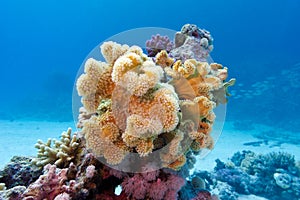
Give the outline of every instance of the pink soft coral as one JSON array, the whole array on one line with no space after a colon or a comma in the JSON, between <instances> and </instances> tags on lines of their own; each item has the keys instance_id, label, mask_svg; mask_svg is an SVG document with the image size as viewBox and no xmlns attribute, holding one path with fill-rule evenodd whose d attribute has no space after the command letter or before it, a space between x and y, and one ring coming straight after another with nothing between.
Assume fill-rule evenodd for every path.
<instances>
[{"instance_id":1,"label":"pink soft coral","mask_svg":"<svg viewBox=\"0 0 300 200\"><path fill-rule=\"evenodd\" d=\"M61 189L67 179L67 168L63 169L57 169L55 165L51 165L49 164L44 167L46 174L43 175L39 177L39 179L29 186L26 190L23 195L23 199L26 200L33 200L31 199L38 200L47 199L52 200L59 194L62 192Z\"/></svg>"},{"instance_id":2,"label":"pink soft coral","mask_svg":"<svg viewBox=\"0 0 300 200\"><path fill-rule=\"evenodd\" d=\"M150 198L154 200L170 200L177 199L178 192L185 183L184 179L176 175L157 171L158 172L153 172L141 174L135 174L131 177L125 178L121 185L125 193L130 197L137 199L143 199Z\"/></svg>"}]
</instances>

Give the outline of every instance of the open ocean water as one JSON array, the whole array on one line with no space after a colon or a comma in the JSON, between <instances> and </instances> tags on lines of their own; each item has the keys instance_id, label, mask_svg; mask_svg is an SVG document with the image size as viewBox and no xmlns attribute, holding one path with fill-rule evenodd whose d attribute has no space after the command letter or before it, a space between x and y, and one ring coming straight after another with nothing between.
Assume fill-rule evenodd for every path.
<instances>
[{"instance_id":1,"label":"open ocean water","mask_svg":"<svg viewBox=\"0 0 300 200\"><path fill-rule=\"evenodd\" d=\"M0 67L1 71L0 86L0 168L4 167L13 155L32 156L37 155L34 145L39 138L45 141L49 138L59 137L60 133L70 127L76 131L72 108L72 95L77 76L77 72L91 50L108 38L121 32L137 28L150 27L164 28L179 31L184 24L196 24L199 28L208 30L213 38L214 48L210 55L213 60L229 68L229 78L236 78L236 84L228 90L231 94L226 108L225 125L215 148L207 157L197 161L196 170L213 170L215 159L233 162L237 170L244 167L236 161L237 157L252 157L247 150L268 155L283 162L292 162L284 152L294 156L296 162L291 164L298 172L292 173L290 168L281 166L272 165L274 172L270 180L277 187L267 191L278 191L273 197L265 195L266 191L251 188L247 191L241 187L237 187L235 183L219 179L231 186L232 194L263 196L268 199L300 199L300 194L295 194L294 190L300 192L300 73L300 0L249 0L169 1L122 1L118 0L112 1L92 0L88 1L52 0L37 1L33 0L1 0L0 5ZM267 157L252 156L256 163L270 162ZM262 171L262 166L256 168L256 174ZM230 198L225 195L223 199ZM233 155L237 156L229 160ZM288 186L284 185L285 180Z\"/></svg>"}]
</instances>

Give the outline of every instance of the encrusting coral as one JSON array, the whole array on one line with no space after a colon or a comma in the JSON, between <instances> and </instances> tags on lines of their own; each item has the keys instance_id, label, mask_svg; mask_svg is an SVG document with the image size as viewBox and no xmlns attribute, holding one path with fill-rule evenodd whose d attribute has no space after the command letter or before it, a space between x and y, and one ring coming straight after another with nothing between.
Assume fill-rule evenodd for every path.
<instances>
[{"instance_id":1,"label":"encrusting coral","mask_svg":"<svg viewBox=\"0 0 300 200\"><path fill-rule=\"evenodd\" d=\"M10 189L16 186L27 186L31 183L35 181L41 174L42 173L42 169L32 164L32 158L16 156L14 156L6 166L1 170L0 171L0 185L1 183L8 189Z\"/></svg>"},{"instance_id":2,"label":"encrusting coral","mask_svg":"<svg viewBox=\"0 0 300 200\"><path fill-rule=\"evenodd\" d=\"M70 127L67 131L62 133L60 141L59 141L55 139L50 139L45 143L40 140L39 139L37 143L35 146L38 150L38 152L37 157L32 160L32 163L37 166L42 167L49 163L51 164L55 164L56 166L63 167L67 166L72 162L77 163L79 160L81 155L82 149L80 145L80 139L76 137L78 136L75 134L71 135L71 129Z\"/></svg>"}]
</instances>

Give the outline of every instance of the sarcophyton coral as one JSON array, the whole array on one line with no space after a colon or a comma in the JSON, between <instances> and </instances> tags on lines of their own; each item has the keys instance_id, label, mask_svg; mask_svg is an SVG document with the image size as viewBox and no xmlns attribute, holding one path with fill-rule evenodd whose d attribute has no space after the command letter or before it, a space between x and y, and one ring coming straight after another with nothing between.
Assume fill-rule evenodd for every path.
<instances>
[{"instance_id":1,"label":"sarcophyton coral","mask_svg":"<svg viewBox=\"0 0 300 200\"><path fill-rule=\"evenodd\" d=\"M50 139L45 143L40 140L39 139L37 143L35 146L38 150L38 152L37 157L32 160L32 163L37 166L42 167L43 167L47 164L54 164L59 167L64 167L68 166L71 162L77 163L80 157L82 149L79 139L76 134L71 135L71 129L70 127L67 131L62 133L60 141L59 141L55 139Z\"/></svg>"},{"instance_id":2,"label":"sarcophyton coral","mask_svg":"<svg viewBox=\"0 0 300 200\"><path fill-rule=\"evenodd\" d=\"M225 82L228 69L219 64L204 62L203 55L193 56L194 54L203 53L207 56L208 51L212 45L212 39L208 32L196 28L196 33L191 32L185 27L180 35L185 38L181 45L176 41L177 47L184 47L186 38L201 40L201 48L191 54L188 58L172 57L172 53L168 55L172 48L157 50L155 57L145 55L140 47L136 46L121 45L112 41L105 42L100 46L101 52L106 62L101 62L91 58L86 61L83 74L78 78L76 86L79 94L82 98L82 102L85 109L84 115L89 117L81 117L80 126L87 145L97 156L104 157L109 164L113 165L120 164L129 153L137 153L140 158L146 158L156 150L161 149L158 159L163 167L179 170L186 163L186 154L189 150L198 151L204 148L213 148L214 142L210 134L215 117L213 110L219 103L226 103L227 87L231 85L234 81ZM169 41L168 37L164 37L164 41ZM181 52L178 48L175 52Z\"/></svg>"}]
</instances>

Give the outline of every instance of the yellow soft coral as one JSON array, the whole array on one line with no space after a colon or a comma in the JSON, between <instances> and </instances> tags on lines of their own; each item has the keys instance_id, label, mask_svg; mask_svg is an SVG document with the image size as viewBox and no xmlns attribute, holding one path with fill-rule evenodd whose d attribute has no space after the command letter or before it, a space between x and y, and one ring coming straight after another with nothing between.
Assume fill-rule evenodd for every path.
<instances>
[{"instance_id":1,"label":"yellow soft coral","mask_svg":"<svg viewBox=\"0 0 300 200\"><path fill-rule=\"evenodd\" d=\"M115 62L113 66L112 76L112 80L118 85L122 85L126 88L130 95L134 95L141 96L145 94L149 89L154 87L160 80L163 74L163 71L161 67L156 65L153 61L148 58L143 54L141 49L137 47L129 47L128 52L118 58Z\"/></svg>"},{"instance_id":2,"label":"yellow soft coral","mask_svg":"<svg viewBox=\"0 0 300 200\"><path fill-rule=\"evenodd\" d=\"M204 118L207 117L210 112L212 112L213 108L215 108L215 104L214 102L209 100L207 97L203 96L198 96L200 97L196 97L194 100L195 103L198 104L199 108L199 112L200 118Z\"/></svg>"},{"instance_id":3,"label":"yellow soft coral","mask_svg":"<svg viewBox=\"0 0 300 200\"><path fill-rule=\"evenodd\" d=\"M121 148L113 143L118 139L119 135L119 130L113 122L114 120L109 116L101 116L101 118L94 116L87 122L86 122L82 131L85 137L88 148L92 149L95 155L99 157L104 157L109 164L115 165L120 163L128 152L123 148Z\"/></svg>"},{"instance_id":4,"label":"yellow soft coral","mask_svg":"<svg viewBox=\"0 0 300 200\"><path fill-rule=\"evenodd\" d=\"M95 112L98 107L100 102L102 98L110 97L114 88L114 84L111 78L112 67L106 63L97 61L92 58L90 58L86 61L84 70L85 74L82 74L78 79L76 85L78 93L82 98L82 102L88 112Z\"/></svg>"},{"instance_id":5,"label":"yellow soft coral","mask_svg":"<svg viewBox=\"0 0 300 200\"><path fill-rule=\"evenodd\" d=\"M200 62L194 59L187 59L184 63L178 59L174 64L174 59L169 57L167 51L161 51L153 59L146 56L140 47L123 45L113 42L105 42L100 47L106 63L97 61L91 58L86 61L84 74L80 76L77 82L77 89L87 113L84 113L82 124L82 133L85 138L87 148L91 149L95 155L105 158L108 163L113 165L121 163L127 154L131 152L141 157L147 157L154 151L160 149L159 156L162 166L177 170L181 168L186 162L186 154L190 149L198 151L204 148L212 148L214 143L210 134L215 118L213 110L219 102L223 102L226 94L227 88L233 82L223 83L227 76L227 68L215 63ZM88 114L89 118L84 118Z\"/></svg>"},{"instance_id":6,"label":"yellow soft coral","mask_svg":"<svg viewBox=\"0 0 300 200\"><path fill-rule=\"evenodd\" d=\"M101 52L105 59L108 64L113 64L117 59L118 58L126 52L129 48L129 46L127 45L121 45L115 42L109 41L107 42L105 42L100 46Z\"/></svg>"},{"instance_id":7,"label":"yellow soft coral","mask_svg":"<svg viewBox=\"0 0 300 200\"><path fill-rule=\"evenodd\" d=\"M128 134L135 137L142 138L146 138L156 136L163 132L162 131L163 127L161 122L157 120L153 119L145 118L140 115L139 115L133 114L135 115L130 115L127 119L126 135L127 134Z\"/></svg>"},{"instance_id":8,"label":"yellow soft coral","mask_svg":"<svg viewBox=\"0 0 300 200\"><path fill-rule=\"evenodd\" d=\"M143 99L138 97L132 96L129 105L129 113L139 115L145 118L149 118L151 120L159 120L162 125L163 129L162 131L170 131L174 129L177 125L179 121L178 115L177 114L179 110L178 98L172 87L163 84L160 88L153 92L152 99L143 101Z\"/></svg>"},{"instance_id":9,"label":"yellow soft coral","mask_svg":"<svg viewBox=\"0 0 300 200\"><path fill-rule=\"evenodd\" d=\"M112 80L116 83L120 82L125 73L136 68L137 68L142 65L143 61L141 57L138 54L131 52L124 55L122 56L117 59L113 66L112 76Z\"/></svg>"},{"instance_id":10,"label":"yellow soft coral","mask_svg":"<svg viewBox=\"0 0 300 200\"><path fill-rule=\"evenodd\" d=\"M165 167L175 170L176 170L176 171L181 169L181 167L183 167L185 165L186 161L186 156L184 155L182 155L178 157L175 161L171 163L166 166Z\"/></svg>"},{"instance_id":11,"label":"yellow soft coral","mask_svg":"<svg viewBox=\"0 0 300 200\"><path fill-rule=\"evenodd\" d=\"M132 95L142 96L143 95L151 88L152 88L158 83L162 76L163 72L163 71L160 67L155 65L152 61L147 61L142 64L142 65L138 72L134 71L130 71L124 74L122 82L119 83L122 85L126 85L127 87L127 91Z\"/></svg>"},{"instance_id":12,"label":"yellow soft coral","mask_svg":"<svg viewBox=\"0 0 300 200\"><path fill-rule=\"evenodd\" d=\"M177 170L184 165L186 160L184 154L186 150L187 149L182 148L181 142L183 141L184 137L184 132L183 132L179 130L175 130L177 131L173 131L173 136L168 145L160 154L160 156L163 166L166 167Z\"/></svg>"},{"instance_id":13,"label":"yellow soft coral","mask_svg":"<svg viewBox=\"0 0 300 200\"><path fill-rule=\"evenodd\" d=\"M161 133L171 131L175 129L179 121L178 114L179 109L178 100L176 94L171 86L163 85L156 90L155 90L150 94L148 94L147 98L135 96L131 96L129 103L128 113L129 115L126 122L126 128L122 136L123 139L128 146L132 147L136 147L138 152L141 156L146 155L152 150L153 146L153 140L157 138ZM141 147L140 143L144 143L144 141L148 141ZM145 153L145 149L147 150Z\"/></svg>"},{"instance_id":14,"label":"yellow soft coral","mask_svg":"<svg viewBox=\"0 0 300 200\"><path fill-rule=\"evenodd\" d=\"M168 56L168 55L167 51L163 50L161 51L157 54L155 58L156 58L156 64L159 65L164 68L166 67L170 67L174 62L175 59Z\"/></svg>"},{"instance_id":15,"label":"yellow soft coral","mask_svg":"<svg viewBox=\"0 0 300 200\"><path fill-rule=\"evenodd\" d=\"M182 60L178 60L174 63L173 68L173 70L177 72L183 76L184 78L188 78L190 76L195 73L197 61L193 59L187 59L184 63L183 65L181 61Z\"/></svg>"}]
</instances>

